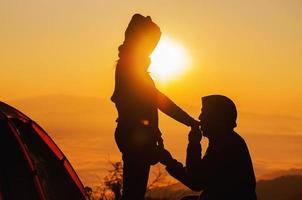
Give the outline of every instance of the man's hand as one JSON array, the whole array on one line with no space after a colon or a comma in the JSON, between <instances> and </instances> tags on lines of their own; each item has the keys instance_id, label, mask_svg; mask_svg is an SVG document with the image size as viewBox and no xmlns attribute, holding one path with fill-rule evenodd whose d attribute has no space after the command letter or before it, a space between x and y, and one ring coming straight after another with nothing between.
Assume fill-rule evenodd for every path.
<instances>
[{"instance_id":1,"label":"man's hand","mask_svg":"<svg viewBox=\"0 0 302 200\"><path fill-rule=\"evenodd\" d=\"M189 142L201 143L200 142L202 138L202 133L200 129L199 130L199 126L198 128L191 128L191 130L189 134L189 138L188 136Z\"/></svg>"},{"instance_id":2,"label":"man's hand","mask_svg":"<svg viewBox=\"0 0 302 200\"><path fill-rule=\"evenodd\" d=\"M163 149L160 150L160 161L159 159L160 163L161 163L166 166L173 161L173 158L169 151L163 148Z\"/></svg>"}]
</instances>

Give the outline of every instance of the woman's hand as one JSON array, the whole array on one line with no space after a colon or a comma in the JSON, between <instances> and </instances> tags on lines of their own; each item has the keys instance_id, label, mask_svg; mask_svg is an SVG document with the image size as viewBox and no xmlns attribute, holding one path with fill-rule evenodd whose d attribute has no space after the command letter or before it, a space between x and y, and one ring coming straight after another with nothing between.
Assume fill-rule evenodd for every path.
<instances>
[{"instance_id":1,"label":"woman's hand","mask_svg":"<svg viewBox=\"0 0 302 200\"><path fill-rule=\"evenodd\" d=\"M192 120L192 121L190 125L191 129L199 129L201 125L200 121L193 119Z\"/></svg>"}]
</instances>

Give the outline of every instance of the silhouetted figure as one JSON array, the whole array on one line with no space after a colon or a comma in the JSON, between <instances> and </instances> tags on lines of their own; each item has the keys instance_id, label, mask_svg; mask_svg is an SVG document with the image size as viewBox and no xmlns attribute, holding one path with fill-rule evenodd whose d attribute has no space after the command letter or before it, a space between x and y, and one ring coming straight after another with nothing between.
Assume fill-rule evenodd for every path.
<instances>
[{"instance_id":1,"label":"silhouetted figure","mask_svg":"<svg viewBox=\"0 0 302 200\"><path fill-rule=\"evenodd\" d=\"M144 199L149 173L150 165L159 162L159 149L163 147L163 143L158 125L158 109L178 121L188 126L196 126L197 122L162 93L157 90L152 79L147 71L150 63L150 55L156 46L160 38L161 34L159 27L153 22L149 16L145 17L136 13L132 18L125 32L125 39L123 43L119 48L119 59L117 63L115 75L115 89L111 99L115 104L118 112L117 127L115 133L116 142L123 155L123 161L124 165L123 174L123 194L122 199L127 200L139 200Z\"/></svg>"},{"instance_id":2,"label":"silhouetted figure","mask_svg":"<svg viewBox=\"0 0 302 200\"><path fill-rule=\"evenodd\" d=\"M192 129L189 135L189 142L187 149L186 167L172 158L171 154L165 149L162 153L161 162L167 166L166 169L171 175L193 190L202 192L200 196L201 200L256 200L255 187L255 177L251 160L248 149L244 140L233 130L236 126L237 111L234 103L227 97L219 95L210 95L202 98L202 112L199 118L201 121L201 128L202 132L198 129ZM202 133L209 139L209 145L204 157L202 159L201 150L201 146L200 142L202 138Z\"/></svg>"}]
</instances>

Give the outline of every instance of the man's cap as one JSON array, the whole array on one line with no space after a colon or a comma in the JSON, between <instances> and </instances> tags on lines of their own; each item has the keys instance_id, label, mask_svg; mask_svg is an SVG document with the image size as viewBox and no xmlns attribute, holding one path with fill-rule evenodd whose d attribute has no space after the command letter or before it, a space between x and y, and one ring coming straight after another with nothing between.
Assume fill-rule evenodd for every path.
<instances>
[{"instance_id":1,"label":"man's cap","mask_svg":"<svg viewBox=\"0 0 302 200\"><path fill-rule=\"evenodd\" d=\"M235 105L233 101L227 97L222 95L210 95L208 96L202 97L202 112L206 112L214 121L218 121L225 124L230 125L233 127L237 126L236 122L237 118L237 110Z\"/></svg>"}]
</instances>

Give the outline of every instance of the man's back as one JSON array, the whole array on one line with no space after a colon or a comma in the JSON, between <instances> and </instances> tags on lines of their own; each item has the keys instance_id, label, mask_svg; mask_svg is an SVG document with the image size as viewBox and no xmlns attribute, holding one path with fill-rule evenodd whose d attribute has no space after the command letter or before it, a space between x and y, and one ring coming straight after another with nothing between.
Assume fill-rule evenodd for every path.
<instances>
[{"instance_id":1,"label":"man's back","mask_svg":"<svg viewBox=\"0 0 302 200\"><path fill-rule=\"evenodd\" d=\"M210 145L204 158L200 160L200 170L205 170L198 175L206 177L201 179L206 179L203 186L203 191L200 198L204 200L221 199L238 199L242 200L247 199L252 200L256 199L255 190L255 177L251 160L248 149L243 139L235 132L228 135L218 142Z\"/></svg>"}]
</instances>

